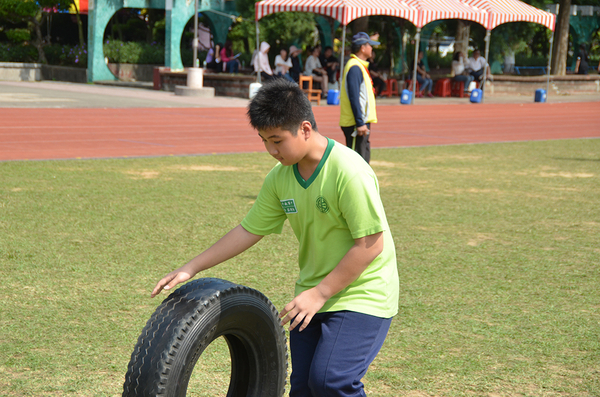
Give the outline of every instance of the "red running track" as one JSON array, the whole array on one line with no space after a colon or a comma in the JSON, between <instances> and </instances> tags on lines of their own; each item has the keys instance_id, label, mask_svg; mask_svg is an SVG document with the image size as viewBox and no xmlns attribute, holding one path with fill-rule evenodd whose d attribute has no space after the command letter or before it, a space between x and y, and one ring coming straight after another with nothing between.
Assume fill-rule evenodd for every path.
<instances>
[{"instance_id":1,"label":"red running track","mask_svg":"<svg viewBox=\"0 0 600 397\"><path fill-rule=\"evenodd\" d=\"M99 158L206 154L265 151L257 134L249 125L243 108L192 108L64 109L6 109L0 109L0 161L87 158ZM379 123L372 127L372 146L376 148L455 144L600 137L600 102L579 103L484 104L474 105L396 106L378 106ZM331 106L314 107L319 132L343 143L344 139L338 126L339 108Z\"/></svg>"}]
</instances>

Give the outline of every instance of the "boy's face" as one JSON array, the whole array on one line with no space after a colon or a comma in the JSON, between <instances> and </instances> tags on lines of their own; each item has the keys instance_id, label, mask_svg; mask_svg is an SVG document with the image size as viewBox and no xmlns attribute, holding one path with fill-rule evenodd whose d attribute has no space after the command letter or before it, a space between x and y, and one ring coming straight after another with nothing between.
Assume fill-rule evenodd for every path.
<instances>
[{"instance_id":1,"label":"boy's face","mask_svg":"<svg viewBox=\"0 0 600 397\"><path fill-rule=\"evenodd\" d=\"M282 165L287 166L295 164L302 160L307 155L307 139L302 127L301 126L295 136L289 131L278 128L259 131L259 135L262 139L266 149L271 156L282 163Z\"/></svg>"}]
</instances>

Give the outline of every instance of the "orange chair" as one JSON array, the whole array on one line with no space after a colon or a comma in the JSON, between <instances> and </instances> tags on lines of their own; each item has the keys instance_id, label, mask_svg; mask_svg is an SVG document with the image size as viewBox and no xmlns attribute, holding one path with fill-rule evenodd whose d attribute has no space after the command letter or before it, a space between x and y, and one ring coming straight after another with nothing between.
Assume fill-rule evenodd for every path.
<instances>
[{"instance_id":1,"label":"orange chair","mask_svg":"<svg viewBox=\"0 0 600 397\"><path fill-rule=\"evenodd\" d=\"M398 86L398 81L395 79L387 79L386 82L386 89L381 92L380 95L383 96L391 97L393 95L397 96L399 95Z\"/></svg>"},{"instance_id":2,"label":"orange chair","mask_svg":"<svg viewBox=\"0 0 600 397\"><path fill-rule=\"evenodd\" d=\"M452 78L451 85L451 96L463 98L465 95L466 97L464 90L464 81L457 81L453 79ZM476 88L479 88L479 82L476 82Z\"/></svg>"},{"instance_id":3,"label":"orange chair","mask_svg":"<svg viewBox=\"0 0 600 397\"><path fill-rule=\"evenodd\" d=\"M309 102L316 101L318 106L320 104L321 94L322 90L318 89L313 89L313 76L306 76L301 74L299 77L299 85L302 91L306 93L309 100ZM305 88L305 83L307 83L307 88Z\"/></svg>"},{"instance_id":4,"label":"orange chair","mask_svg":"<svg viewBox=\"0 0 600 397\"><path fill-rule=\"evenodd\" d=\"M443 97L447 97L451 96L451 80L448 78L442 78L444 79L439 79L436 83L433 94L436 96Z\"/></svg>"}]
</instances>

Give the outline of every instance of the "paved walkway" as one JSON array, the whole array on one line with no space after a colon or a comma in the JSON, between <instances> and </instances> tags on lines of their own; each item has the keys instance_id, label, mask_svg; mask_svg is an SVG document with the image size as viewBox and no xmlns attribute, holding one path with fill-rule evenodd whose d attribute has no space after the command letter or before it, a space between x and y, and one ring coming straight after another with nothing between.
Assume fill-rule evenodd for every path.
<instances>
[{"instance_id":1,"label":"paved walkway","mask_svg":"<svg viewBox=\"0 0 600 397\"><path fill-rule=\"evenodd\" d=\"M226 97L200 98L178 96L171 92L150 90L150 89L89 84L80 84L48 81L36 82L0 82L0 108L92 108L175 107L209 107L213 108L230 107L247 107L248 99ZM486 93L485 104L515 103L522 104L534 102L534 92L530 96ZM550 95L547 103L594 102L600 102L600 93L595 94L557 95ZM469 98L416 98L415 105L441 105L460 104L470 106L478 106L470 103ZM399 105L399 97L377 99L378 105ZM327 106L324 100L320 106Z\"/></svg>"}]
</instances>

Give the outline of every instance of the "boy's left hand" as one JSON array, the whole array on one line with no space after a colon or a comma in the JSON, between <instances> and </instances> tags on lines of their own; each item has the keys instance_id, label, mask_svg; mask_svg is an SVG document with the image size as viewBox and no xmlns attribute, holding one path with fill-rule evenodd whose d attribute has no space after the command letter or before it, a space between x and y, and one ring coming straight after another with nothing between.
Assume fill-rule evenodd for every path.
<instances>
[{"instance_id":1,"label":"boy's left hand","mask_svg":"<svg viewBox=\"0 0 600 397\"><path fill-rule=\"evenodd\" d=\"M316 287L305 291L298 295L289 303L285 307L278 317L283 318L280 324L284 325L288 322L293 319L289 326L289 330L292 330L301 323L302 324L299 329L300 332L306 328L314 316L323 306L326 302L327 298L321 294Z\"/></svg>"}]
</instances>

